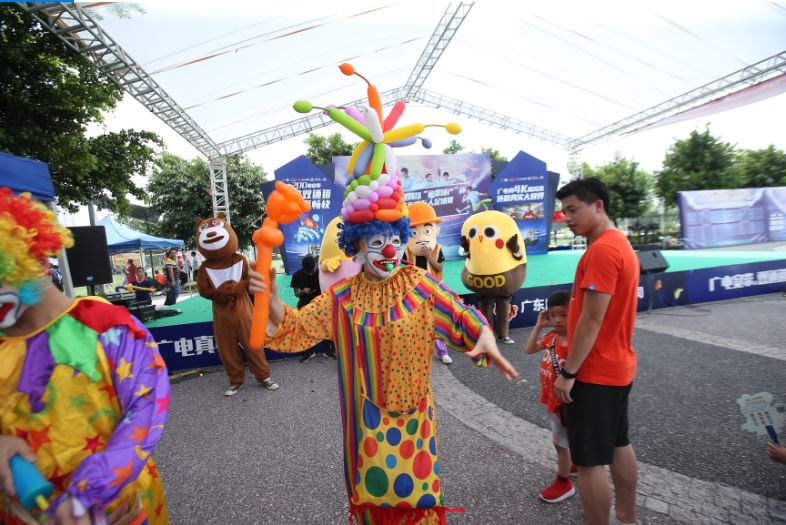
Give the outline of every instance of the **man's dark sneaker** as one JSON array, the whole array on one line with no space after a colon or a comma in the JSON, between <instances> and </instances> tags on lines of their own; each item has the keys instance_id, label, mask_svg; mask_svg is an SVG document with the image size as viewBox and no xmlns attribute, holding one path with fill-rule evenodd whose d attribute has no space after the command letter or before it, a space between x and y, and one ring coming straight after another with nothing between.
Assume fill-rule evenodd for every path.
<instances>
[{"instance_id":1,"label":"man's dark sneaker","mask_svg":"<svg viewBox=\"0 0 786 525\"><path fill-rule=\"evenodd\" d=\"M310 351L304 355L300 360L300 363L304 363L316 357L316 354L312 351Z\"/></svg>"},{"instance_id":2,"label":"man's dark sneaker","mask_svg":"<svg viewBox=\"0 0 786 525\"><path fill-rule=\"evenodd\" d=\"M330 358L335 359L337 358L336 353L333 351L327 351L329 352L325 352L325 355Z\"/></svg>"}]
</instances>

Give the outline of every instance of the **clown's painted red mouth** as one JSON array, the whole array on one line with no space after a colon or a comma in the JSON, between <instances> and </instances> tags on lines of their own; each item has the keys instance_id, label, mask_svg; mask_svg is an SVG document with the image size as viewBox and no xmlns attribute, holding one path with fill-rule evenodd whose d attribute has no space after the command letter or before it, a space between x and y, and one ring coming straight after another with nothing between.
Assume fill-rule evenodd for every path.
<instances>
[{"instance_id":1,"label":"clown's painted red mouth","mask_svg":"<svg viewBox=\"0 0 786 525\"><path fill-rule=\"evenodd\" d=\"M0 323L4 321L9 312L10 312L15 308L16 304L15 303L11 303L3 302L5 303L0 303Z\"/></svg>"},{"instance_id":2,"label":"clown's painted red mouth","mask_svg":"<svg viewBox=\"0 0 786 525\"><path fill-rule=\"evenodd\" d=\"M378 268L384 271L391 271L399 264L399 259L382 259L373 261L373 265ZM390 267L387 266L390 265Z\"/></svg>"}]
</instances>

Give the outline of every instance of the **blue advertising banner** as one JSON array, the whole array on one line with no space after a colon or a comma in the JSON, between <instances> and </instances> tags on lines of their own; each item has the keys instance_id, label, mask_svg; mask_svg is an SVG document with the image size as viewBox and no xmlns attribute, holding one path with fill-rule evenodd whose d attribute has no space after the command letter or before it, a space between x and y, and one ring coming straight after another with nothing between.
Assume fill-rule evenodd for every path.
<instances>
[{"instance_id":1,"label":"blue advertising banner","mask_svg":"<svg viewBox=\"0 0 786 525\"><path fill-rule=\"evenodd\" d=\"M682 240L686 248L691 249L766 242L786 239L786 231L784 224L784 210L786 206L786 187L775 188L753 188L693 191L678 192L678 203L680 214Z\"/></svg>"},{"instance_id":2,"label":"blue advertising banner","mask_svg":"<svg viewBox=\"0 0 786 525\"><path fill-rule=\"evenodd\" d=\"M311 211L302 215L300 219L290 224L281 226L285 240L282 252L282 256L286 272L291 274L300 269L302 257L307 254L317 255L327 223L339 214L341 202L343 198L343 185L339 190L331 179L303 155L274 171L276 180L290 184L297 188L311 207Z\"/></svg>"},{"instance_id":3,"label":"blue advertising banner","mask_svg":"<svg viewBox=\"0 0 786 525\"><path fill-rule=\"evenodd\" d=\"M553 214L554 202L554 194L556 187L548 173L544 162L523 152L519 152L496 177L490 186L490 192L497 210L509 215L516 221L528 254L540 254L548 252L549 236Z\"/></svg>"},{"instance_id":4,"label":"blue advertising banner","mask_svg":"<svg viewBox=\"0 0 786 525\"><path fill-rule=\"evenodd\" d=\"M475 212L493 208L488 192L491 175L491 162L489 156L484 154L455 154L453 155L427 155L397 156L402 186L406 202L427 202L434 208L437 216L441 218L439 241L445 258L449 260L462 258L458 255L461 226L468 216ZM336 186L343 195L346 179L346 167L350 157L334 157Z\"/></svg>"}]
</instances>

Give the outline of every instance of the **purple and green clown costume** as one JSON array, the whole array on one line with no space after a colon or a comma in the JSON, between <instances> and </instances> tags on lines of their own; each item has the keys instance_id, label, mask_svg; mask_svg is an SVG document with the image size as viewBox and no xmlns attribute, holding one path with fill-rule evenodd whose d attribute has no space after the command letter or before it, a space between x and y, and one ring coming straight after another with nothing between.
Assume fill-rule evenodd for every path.
<instances>
[{"instance_id":1,"label":"purple and green clown costume","mask_svg":"<svg viewBox=\"0 0 786 525\"><path fill-rule=\"evenodd\" d=\"M167 416L170 394L167 370L153 338L140 322L123 309L92 297L75 301L70 308L46 326L32 333L17 337L0 336L0 434L22 437L37 456L36 466L56 489L49 509L55 509L67 497L75 498L86 508L110 513L121 505L138 506L142 510L132 523L167 524L168 518L162 481L151 453L161 437ZM0 493L0 523L3 517Z\"/></svg>"}]
</instances>

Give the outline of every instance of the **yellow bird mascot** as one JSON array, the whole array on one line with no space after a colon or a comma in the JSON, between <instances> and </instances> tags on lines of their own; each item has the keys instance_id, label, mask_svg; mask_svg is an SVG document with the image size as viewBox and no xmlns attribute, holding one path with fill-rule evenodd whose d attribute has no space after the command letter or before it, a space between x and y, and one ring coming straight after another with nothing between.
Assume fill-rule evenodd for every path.
<instances>
[{"instance_id":1,"label":"yellow bird mascot","mask_svg":"<svg viewBox=\"0 0 786 525\"><path fill-rule=\"evenodd\" d=\"M467 258L461 276L464 286L479 294L479 309L493 325L498 340L507 344L514 344L508 333L508 317L511 295L521 288L526 277L527 259L524 244L515 221L510 216L498 211L484 211L470 216L462 225L459 254ZM495 320L494 315L495 310L497 315Z\"/></svg>"}]
</instances>

